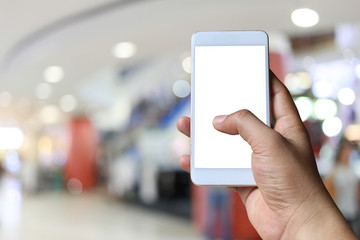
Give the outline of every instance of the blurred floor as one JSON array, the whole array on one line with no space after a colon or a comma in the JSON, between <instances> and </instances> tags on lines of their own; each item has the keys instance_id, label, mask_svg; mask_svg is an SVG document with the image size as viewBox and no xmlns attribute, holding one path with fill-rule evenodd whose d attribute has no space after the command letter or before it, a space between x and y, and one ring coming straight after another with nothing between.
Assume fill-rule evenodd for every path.
<instances>
[{"instance_id":1,"label":"blurred floor","mask_svg":"<svg viewBox=\"0 0 360 240\"><path fill-rule=\"evenodd\" d=\"M190 221L154 211L149 210L112 200L99 192L97 193L85 193L79 196L73 196L65 192L51 192L34 195L22 195L18 181L10 178L1 179L0 206L0 239L7 240L14 239L18 240L47 239L57 240L59 239L74 240L82 239L87 240L100 239L104 240L111 239L144 239L148 240L175 239L186 239L193 240L201 239L195 231Z\"/></svg>"}]
</instances>

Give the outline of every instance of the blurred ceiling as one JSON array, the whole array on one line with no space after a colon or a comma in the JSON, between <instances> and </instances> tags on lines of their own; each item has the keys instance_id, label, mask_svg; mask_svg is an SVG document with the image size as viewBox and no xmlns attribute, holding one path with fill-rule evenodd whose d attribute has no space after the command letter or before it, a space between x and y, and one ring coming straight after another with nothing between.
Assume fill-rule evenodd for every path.
<instances>
[{"instance_id":1,"label":"blurred ceiling","mask_svg":"<svg viewBox=\"0 0 360 240\"><path fill-rule=\"evenodd\" d=\"M64 81L54 84L54 94L46 102L56 104L64 94L72 94L78 97L83 104L109 104L118 91L114 91L114 85L119 86L123 93L131 94L135 91L159 76L145 71L137 77L126 76L132 81L121 82L117 74L122 69L132 73L138 69L155 68L160 71L171 67L170 61L180 61L181 56L189 50L191 34L196 31L208 30L261 29L266 31L279 32L292 35L299 35L331 31L336 23L351 22L360 22L359 8L360 4L357 0L318 0L314 1L306 0L186 0L80 0L76 1L38 0L24 1L0 1L0 91L9 91L17 97L25 97L35 102L35 87L43 81L43 71L47 66L56 65L63 67L65 74ZM305 6L316 10L320 16L320 23L313 28L303 29L292 24L290 17L292 10ZM129 59L116 59L111 54L112 47L119 41L132 41L138 46L137 55Z\"/></svg>"}]
</instances>

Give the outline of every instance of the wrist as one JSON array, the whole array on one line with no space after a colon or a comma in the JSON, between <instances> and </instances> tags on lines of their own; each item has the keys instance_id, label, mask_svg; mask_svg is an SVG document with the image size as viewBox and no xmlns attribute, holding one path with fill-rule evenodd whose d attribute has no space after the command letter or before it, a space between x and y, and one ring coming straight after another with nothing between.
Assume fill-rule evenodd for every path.
<instances>
[{"instance_id":1,"label":"wrist","mask_svg":"<svg viewBox=\"0 0 360 240\"><path fill-rule=\"evenodd\" d=\"M283 235L283 239L307 239L305 240L314 239L358 239L355 235L339 210L327 192L323 191L320 191L311 197L311 200L305 202L299 207L294 215L289 222L288 226L295 226L287 230Z\"/></svg>"}]
</instances>

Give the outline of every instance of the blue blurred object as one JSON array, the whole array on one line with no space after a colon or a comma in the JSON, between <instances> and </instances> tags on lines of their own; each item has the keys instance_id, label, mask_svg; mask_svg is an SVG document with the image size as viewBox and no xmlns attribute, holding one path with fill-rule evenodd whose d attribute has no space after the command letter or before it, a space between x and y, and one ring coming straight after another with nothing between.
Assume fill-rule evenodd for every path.
<instances>
[{"instance_id":1,"label":"blue blurred object","mask_svg":"<svg viewBox=\"0 0 360 240\"><path fill-rule=\"evenodd\" d=\"M166 127L174 121L179 117L179 113L185 109L185 107L190 107L190 99L191 99L190 95L186 97L177 102L159 121L159 125L162 127Z\"/></svg>"}]
</instances>

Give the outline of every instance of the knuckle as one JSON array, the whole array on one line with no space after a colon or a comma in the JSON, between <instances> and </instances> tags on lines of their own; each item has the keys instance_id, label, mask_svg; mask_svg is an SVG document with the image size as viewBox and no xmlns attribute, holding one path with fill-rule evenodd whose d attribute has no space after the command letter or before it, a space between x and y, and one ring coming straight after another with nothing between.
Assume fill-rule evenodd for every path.
<instances>
[{"instance_id":1,"label":"knuckle","mask_svg":"<svg viewBox=\"0 0 360 240\"><path fill-rule=\"evenodd\" d=\"M235 114L238 119L248 118L251 114L251 113L250 111L246 109L244 109L237 111L236 114Z\"/></svg>"},{"instance_id":2,"label":"knuckle","mask_svg":"<svg viewBox=\"0 0 360 240\"><path fill-rule=\"evenodd\" d=\"M245 131L243 130L246 130L246 127L249 123L249 121L248 121L252 114L249 110L245 109L243 109L234 113L232 117L233 119L234 129L236 129L236 133L238 133L242 136Z\"/></svg>"}]
</instances>

